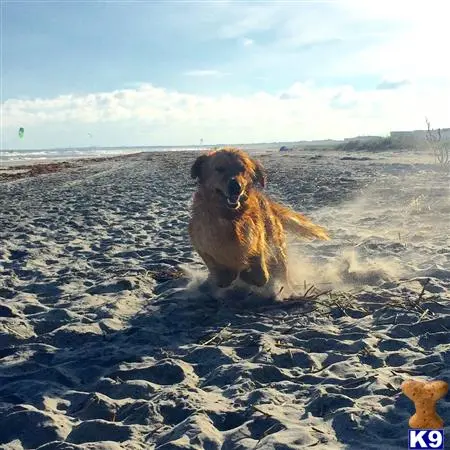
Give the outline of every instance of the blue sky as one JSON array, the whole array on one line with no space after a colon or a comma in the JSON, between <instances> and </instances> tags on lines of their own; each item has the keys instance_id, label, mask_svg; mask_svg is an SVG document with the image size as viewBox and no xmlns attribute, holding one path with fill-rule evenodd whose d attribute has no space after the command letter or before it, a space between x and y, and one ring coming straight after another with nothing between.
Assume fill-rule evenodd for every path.
<instances>
[{"instance_id":1,"label":"blue sky","mask_svg":"<svg viewBox=\"0 0 450 450\"><path fill-rule=\"evenodd\" d=\"M437 126L449 126L449 70L441 61L449 33L439 9L443 2L431 2L433 7L390 2L335 1L331 2L212 2L101 2L73 1L7 1L2 3L2 148L32 148L93 145L170 145L197 144L202 136L206 143L235 143L330 138L360 134L387 133L390 129L422 127L427 114ZM17 141L18 126L26 127L26 140Z\"/></svg>"}]
</instances>

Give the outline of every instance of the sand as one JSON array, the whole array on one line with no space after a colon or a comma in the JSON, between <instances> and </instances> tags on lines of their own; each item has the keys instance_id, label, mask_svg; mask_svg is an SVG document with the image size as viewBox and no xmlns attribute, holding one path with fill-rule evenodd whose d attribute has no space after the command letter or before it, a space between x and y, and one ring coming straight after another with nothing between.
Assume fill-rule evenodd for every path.
<instances>
[{"instance_id":1,"label":"sand","mask_svg":"<svg viewBox=\"0 0 450 450\"><path fill-rule=\"evenodd\" d=\"M68 166L52 172L0 182L0 447L7 449L308 449L407 449L407 423L414 406L399 390L403 379L450 379L450 245L447 222L450 216L449 173L438 169L427 155L384 153L347 154L336 152L298 152L257 154L268 170L268 191L275 197L304 212L329 229L333 238L330 242L291 242L290 267L297 283L297 294L307 298L274 302L254 294L244 299L238 287L216 295L201 288L206 271L189 243L187 228L191 198L196 185L188 176L195 153L144 154ZM437 405L450 438L450 405L448 396Z\"/></svg>"}]
</instances>

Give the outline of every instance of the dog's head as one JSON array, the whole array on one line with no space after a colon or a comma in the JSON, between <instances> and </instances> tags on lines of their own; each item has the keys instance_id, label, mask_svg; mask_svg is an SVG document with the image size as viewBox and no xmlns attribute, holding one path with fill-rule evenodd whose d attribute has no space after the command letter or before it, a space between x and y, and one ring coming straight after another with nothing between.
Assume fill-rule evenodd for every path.
<instances>
[{"instance_id":1,"label":"dog's head","mask_svg":"<svg viewBox=\"0 0 450 450\"><path fill-rule=\"evenodd\" d=\"M210 194L216 197L218 202L222 202L228 209L238 210L245 195L257 184L265 188L266 178L263 166L243 151L236 149L222 149L199 156L194 163L191 169L191 177L199 180L201 186L205 188Z\"/></svg>"}]
</instances>

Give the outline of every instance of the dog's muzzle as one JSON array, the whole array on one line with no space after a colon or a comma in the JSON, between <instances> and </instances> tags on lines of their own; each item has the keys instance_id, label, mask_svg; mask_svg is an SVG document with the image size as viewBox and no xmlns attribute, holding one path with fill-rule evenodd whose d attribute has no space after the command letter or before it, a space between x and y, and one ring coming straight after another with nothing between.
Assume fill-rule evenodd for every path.
<instances>
[{"instance_id":1,"label":"dog's muzzle","mask_svg":"<svg viewBox=\"0 0 450 450\"><path fill-rule=\"evenodd\" d=\"M242 194L242 190L241 186L238 181L234 178L233 178L229 181L228 186L228 190L227 203L229 207L235 209L239 208L240 204L240 198Z\"/></svg>"}]
</instances>

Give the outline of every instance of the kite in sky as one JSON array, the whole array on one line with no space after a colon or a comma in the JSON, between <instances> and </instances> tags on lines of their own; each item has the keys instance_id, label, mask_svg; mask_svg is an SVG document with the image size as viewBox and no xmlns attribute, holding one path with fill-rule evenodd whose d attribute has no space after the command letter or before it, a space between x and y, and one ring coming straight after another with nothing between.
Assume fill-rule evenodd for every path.
<instances>
[{"instance_id":1,"label":"kite in sky","mask_svg":"<svg viewBox=\"0 0 450 450\"><path fill-rule=\"evenodd\" d=\"M19 138L22 139L23 139L24 135L24 128L22 127L20 127L18 133Z\"/></svg>"}]
</instances>

